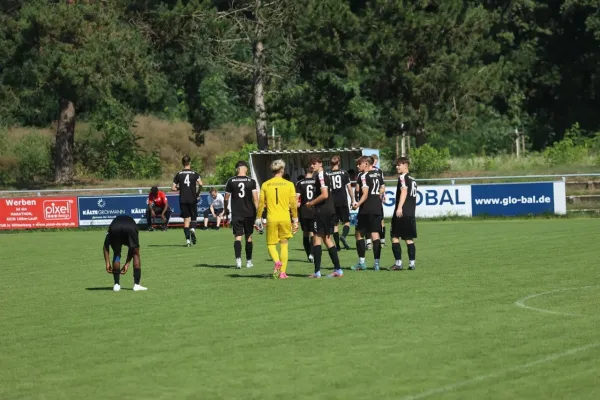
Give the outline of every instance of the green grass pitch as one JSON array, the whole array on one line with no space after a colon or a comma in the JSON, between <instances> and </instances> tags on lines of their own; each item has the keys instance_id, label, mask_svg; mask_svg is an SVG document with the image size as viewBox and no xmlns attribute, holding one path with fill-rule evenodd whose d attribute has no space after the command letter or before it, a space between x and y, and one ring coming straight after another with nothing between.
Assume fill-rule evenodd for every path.
<instances>
[{"instance_id":1,"label":"green grass pitch","mask_svg":"<svg viewBox=\"0 0 600 400\"><path fill-rule=\"evenodd\" d=\"M600 227L598 219L511 220L419 222L416 271L346 271L342 279L307 280L313 266L305 261L300 233L290 243L289 281L264 279L272 270L263 236L255 235L254 269L234 270L231 230L198 232L199 244L185 249L182 230L140 233L143 279L148 292L112 291L112 276L105 272L101 252L104 230L0 234L2 272L0 285L0 399L518 399L600 399L599 249ZM342 251L340 257L345 269L356 261L356 251ZM391 266L393 257L389 243L383 250L382 266ZM132 269L121 279L124 290L132 287ZM331 267L326 251L323 268ZM372 252L368 252L367 265L372 267Z\"/></svg>"}]
</instances>

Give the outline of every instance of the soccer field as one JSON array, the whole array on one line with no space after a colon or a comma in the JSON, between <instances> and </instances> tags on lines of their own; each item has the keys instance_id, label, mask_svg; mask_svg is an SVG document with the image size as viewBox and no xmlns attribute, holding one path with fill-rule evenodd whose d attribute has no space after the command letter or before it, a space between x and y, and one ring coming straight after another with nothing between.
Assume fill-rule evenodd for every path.
<instances>
[{"instance_id":1,"label":"soccer field","mask_svg":"<svg viewBox=\"0 0 600 400\"><path fill-rule=\"evenodd\" d=\"M112 292L112 276L105 272L101 249L105 234L104 230L1 234L2 274L0 285L0 399L469 399L600 399L600 311L599 258L600 220L593 219L510 220L420 222L416 271L351 271L347 268L356 261L355 249L339 253L346 275L340 279L307 280L313 266L305 261L300 233L292 240L288 281L267 279L272 270L263 236L255 235L254 268L235 270L231 230L198 231L199 244L186 249L182 230L140 232L144 292L123 291L132 287L132 268L122 280L122 292ZM383 248L382 268L394 264L388 237L388 246ZM330 269L328 254L323 253L324 268ZM367 266L372 267L372 252L367 253ZM403 244L404 262L407 266L406 249Z\"/></svg>"}]
</instances>

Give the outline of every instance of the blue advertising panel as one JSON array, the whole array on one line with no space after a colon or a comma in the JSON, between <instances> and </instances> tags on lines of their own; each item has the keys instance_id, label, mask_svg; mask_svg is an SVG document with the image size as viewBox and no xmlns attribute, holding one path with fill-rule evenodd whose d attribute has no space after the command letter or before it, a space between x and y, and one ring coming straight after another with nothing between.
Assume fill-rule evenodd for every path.
<instances>
[{"instance_id":1,"label":"blue advertising panel","mask_svg":"<svg viewBox=\"0 0 600 400\"><path fill-rule=\"evenodd\" d=\"M147 195L122 195L120 196L104 196L82 197L78 197L79 221L79 226L104 226L109 225L114 218L120 215L128 215L132 217L139 223L146 223L145 215L147 204ZM170 222L184 222L180 216L179 199L179 194L167 194L168 201L169 205L174 212ZM209 208L208 201L209 193L202 193L197 206L200 221L205 210Z\"/></svg>"},{"instance_id":2,"label":"blue advertising panel","mask_svg":"<svg viewBox=\"0 0 600 400\"><path fill-rule=\"evenodd\" d=\"M512 216L534 214L555 213L554 186L552 182L542 183L521 183L491 184L471 185L472 215L475 216L487 215L494 216Z\"/></svg>"}]
</instances>

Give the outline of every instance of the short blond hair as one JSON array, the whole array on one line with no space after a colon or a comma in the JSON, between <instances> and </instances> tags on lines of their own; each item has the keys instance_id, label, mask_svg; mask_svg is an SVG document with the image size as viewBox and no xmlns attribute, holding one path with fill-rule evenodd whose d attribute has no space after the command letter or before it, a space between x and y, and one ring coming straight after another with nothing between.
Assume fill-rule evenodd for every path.
<instances>
[{"instance_id":1,"label":"short blond hair","mask_svg":"<svg viewBox=\"0 0 600 400\"><path fill-rule=\"evenodd\" d=\"M277 173L281 172L285 170L285 163L283 160L279 159L278 160L274 160L271 164L271 169L273 173Z\"/></svg>"}]
</instances>

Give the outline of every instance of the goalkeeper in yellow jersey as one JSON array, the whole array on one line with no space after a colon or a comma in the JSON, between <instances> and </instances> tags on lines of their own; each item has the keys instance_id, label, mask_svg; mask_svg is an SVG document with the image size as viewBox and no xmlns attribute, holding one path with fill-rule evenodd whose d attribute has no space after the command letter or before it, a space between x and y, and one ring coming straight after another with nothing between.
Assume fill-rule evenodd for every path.
<instances>
[{"instance_id":1,"label":"goalkeeper in yellow jersey","mask_svg":"<svg viewBox=\"0 0 600 400\"><path fill-rule=\"evenodd\" d=\"M267 212L267 221L266 226L268 251L275 263L273 275L274 279L288 279L286 272L288 260L288 241L298 229L298 219L296 195L296 191L293 183L283 178L286 163L282 160L276 160L271 163L271 167L274 177L263 183L261 187L259 202L256 216L255 225L259 230L262 229L262 218L263 210L266 206ZM280 252L277 251L277 244L280 243ZM290 223L290 213L292 218Z\"/></svg>"}]
</instances>

